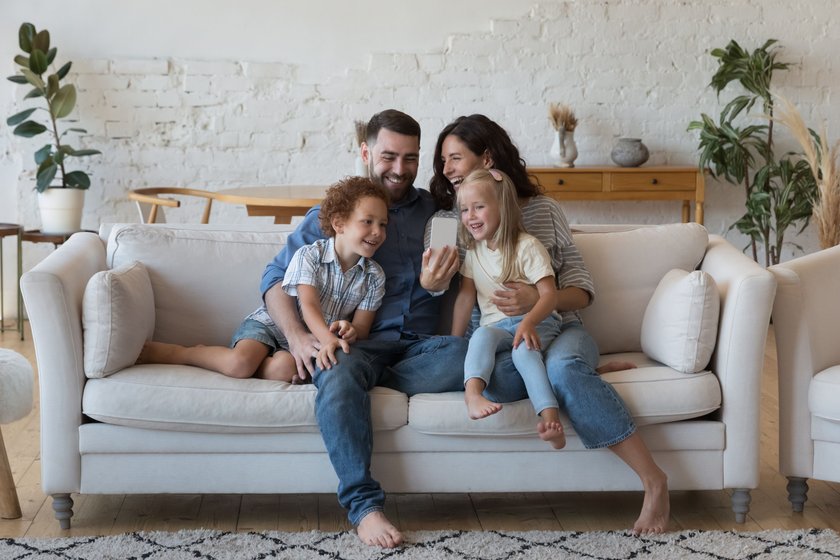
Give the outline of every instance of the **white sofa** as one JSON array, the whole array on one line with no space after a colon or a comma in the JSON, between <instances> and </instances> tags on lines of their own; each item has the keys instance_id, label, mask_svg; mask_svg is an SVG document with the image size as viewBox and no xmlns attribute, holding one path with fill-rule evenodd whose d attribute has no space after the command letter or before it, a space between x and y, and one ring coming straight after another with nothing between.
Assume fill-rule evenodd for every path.
<instances>
[{"instance_id":1,"label":"white sofa","mask_svg":"<svg viewBox=\"0 0 840 560\"><path fill-rule=\"evenodd\" d=\"M840 482L840 335L840 245L770 267L778 283L773 313L778 360L779 430L779 471L788 478L788 491L793 510L801 512L807 497L807 478Z\"/></svg>"},{"instance_id":2,"label":"white sofa","mask_svg":"<svg viewBox=\"0 0 840 560\"><path fill-rule=\"evenodd\" d=\"M23 276L22 289L31 323L40 378L42 486L50 496L61 527L68 528L72 514L71 494L180 493L334 493L337 481L320 437L313 410L316 388L255 379L238 380L189 366L131 365L144 337L185 344L226 344L242 318L259 304L258 284L264 267L284 243L289 227L125 225L103 227L101 234L79 233ZM733 490L733 509L741 522L748 511L749 491L759 483L759 381L775 284L773 276L729 243L696 224L677 224L616 231L575 233L577 243L592 274L598 295L582 316L606 358L632 359L639 368L605 375L627 403L647 443L674 490ZM494 492L642 490L637 476L608 450L586 450L567 423L568 445L556 452L535 436L535 416L528 400L506 405L500 413L482 421L468 420L461 393L406 395L383 387L371 391L375 436L373 474L388 492ZM661 294L660 282L671 269L697 269L709 274L712 297L689 302L685 294ZM145 264L151 289L120 290L122 274L99 272L123 267L137 260ZM642 353L643 346L667 363L680 359L698 373L681 373ZM659 311L645 314L656 290ZM719 320L707 312L711 301L716 310L719 295Z\"/></svg>"}]
</instances>

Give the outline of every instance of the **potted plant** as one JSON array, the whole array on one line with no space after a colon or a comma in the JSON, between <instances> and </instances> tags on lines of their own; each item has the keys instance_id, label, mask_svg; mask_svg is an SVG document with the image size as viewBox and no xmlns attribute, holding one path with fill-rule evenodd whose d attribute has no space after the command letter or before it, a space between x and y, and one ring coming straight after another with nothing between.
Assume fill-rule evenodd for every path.
<instances>
[{"instance_id":1,"label":"potted plant","mask_svg":"<svg viewBox=\"0 0 840 560\"><path fill-rule=\"evenodd\" d=\"M84 129L72 127L60 132L58 124L59 120L67 118L75 107L76 99L75 85L60 83L68 74L72 63L68 62L52 73L48 73L57 53L57 49L50 46L50 33L45 29L38 31L32 23L23 23L19 30L19 44L23 54L15 55L14 62L20 66L18 74L7 78L14 83L32 86L23 100L37 100L44 105L21 111L9 117L6 122L17 136L31 138L46 132L51 136L51 141L34 151L34 160L37 165L36 184L41 211L42 229L45 233L71 233L80 229L84 190L89 189L90 181L88 174L81 170L67 171L66 166L69 159L101 154L97 149L75 149L65 142L65 136L69 133L86 133ZM41 116L45 118L33 120L32 116Z\"/></svg>"},{"instance_id":2,"label":"potted plant","mask_svg":"<svg viewBox=\"0 0 840 560\"><path fill-rule=\"evenodd\" d=\"M770 90L774 70L787 70L790 64L777 61L776 40L771 39L750 53L733 40L725 48L712 50L711 55L718 59L718 68L710 83L718 96L731 82L738 82L746 91L726 104L717 122L704 113L700 120L691 122L687 130L700 130L700 169L708 168L714 177L722 176L730 183L744 185L746 213L732 226L750 238L753 258L758 261L758 244L763 245L765 265L778 264L787 230L799 224L801 231L807 226L817 194L816 182L808 164L798 153L776 154L774 144L774 98ZM755 105L764 111L756 123L755 116L748 113Z\"/></svg>"}]
</instances>

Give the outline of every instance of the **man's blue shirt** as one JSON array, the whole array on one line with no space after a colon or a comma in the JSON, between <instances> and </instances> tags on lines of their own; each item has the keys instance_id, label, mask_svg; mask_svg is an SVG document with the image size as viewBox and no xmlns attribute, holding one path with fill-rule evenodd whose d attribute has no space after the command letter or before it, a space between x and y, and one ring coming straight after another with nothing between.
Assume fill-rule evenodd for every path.
<instances>
[{"instance_id":1,"label":"man's blue shirt","mask_svg":"<svg viewBox=\"0 0 840 560\"><path fill-rule=\"evenodd\" d=\"M385 295L371 328L370 339L396 340L403 336L436 334L440 309L440 299L430 295L419 283L423 249L423 239L426 223L435 211L435 204L430 192L411 186L403 200L390 205L386 240L372 258L383 268L386 275ZM275 284L282 281L291 258L297 249L325 237L318 224L319 206L315 206L307 212L303 220L288 238L286 245L266 267L261 282L261 291L263 295Z\"/></svg>"}]
</instances>

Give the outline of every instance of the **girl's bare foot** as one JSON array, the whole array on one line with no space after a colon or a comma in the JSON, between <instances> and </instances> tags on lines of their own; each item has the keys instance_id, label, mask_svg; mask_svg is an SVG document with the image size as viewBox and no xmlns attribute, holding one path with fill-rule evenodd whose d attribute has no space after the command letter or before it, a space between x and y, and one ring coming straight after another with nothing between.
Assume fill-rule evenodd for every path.
<instances>
[{"instance_id":1,"label":"girl's bare foot","mask_svg":"<svg viewBox=\"0 0 840 560\"><path fill-rule=\"evenodd\" d=\"M370 546L378 546L382 548L394 548L402 544L403 537L399 530L386 518L383 512L379 511L373 511L362 518L357 528L357 535L364 543Z\"/></svg>"},{"instance_id":2,"label":"girl's bare foot","mask_svg":"<svg viewBox=\"0 0 840 560\"><path fill-rule=\"evenodd\" d=\"M548 422L540 421L537 426L539 436L542 440L550 443L554 449L562 449L566 444L565 434L561 423L552 421Z\"/></svg>"},{"instance_id":3,"label":"girl's bare foot","mask_svg":"<svg viewBox=\"0 0 840 560\"><path fill-rule=\"evenodd\" d=\"M156 363L173 364L179 363L177 354L183 347L179 345L153 341L146 341L136 362L138 364L152 364Z\"/></svg>"},{"instance_id":4,"label":"girl's bare foot","mask_svg":"<svg viewBox=\"0 0 840 560\"><path fill-rule=\"evenodd\" d=\"M503 409L501 404L492 402L481 395L473 395L467 394L465 396L465 400L468 410L469 417L472 419L481 419L496 413Z\"/></svg>"},{"instance_id":5,"label":"girl's bare foot","mask_svg":"<svg viewBox=\"0 0 840 560\"><path fill-rule=\"evenodd\" d=\"M596 370L597 373L602 374L615 371L620 371L624 370L633 369L637 367L634 363L627 361L611 361L599 367Z\"/></svg>"},{"instance_id":6,"label":"girl's bare foot","mask_svg":"<svg viewBox=\"0 0 840 560\"><path fill-rule=\"evenodd\" d=\"M639 517L636 521L632 531L634 535L643 535L660 534L666 531L670 512L669 494L667 484L667 478L663 472L661 478L644 484L645 490L643 505Z\"/></svg>"}]
</instances>

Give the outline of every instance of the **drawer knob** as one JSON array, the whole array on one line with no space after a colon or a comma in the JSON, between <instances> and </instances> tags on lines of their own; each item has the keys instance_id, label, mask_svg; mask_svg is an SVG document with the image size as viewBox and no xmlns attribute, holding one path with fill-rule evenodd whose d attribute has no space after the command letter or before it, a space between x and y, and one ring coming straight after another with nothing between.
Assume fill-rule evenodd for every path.
<instances>
[{"instance_id":1,"label":"drawer knob","mask_svg":"<svg viewBox=\"0 0 840 560\"><path fill-rule=\"evenodd\" d=\"M558 180L558 185L563 185L565 184L565 180L561 178L561 179Z\"/></svg>"},{"instance_id":2,"label":"drawer knob","mask_svg":"<svg viewBox=\"0 0 840 560\"><path fill-rule=\"evenodd\" d=\"M656 178L652 178L654 179L651 179L651 184L655 185L658 184L658 180Z\"/></svg>"}]
</instances>

